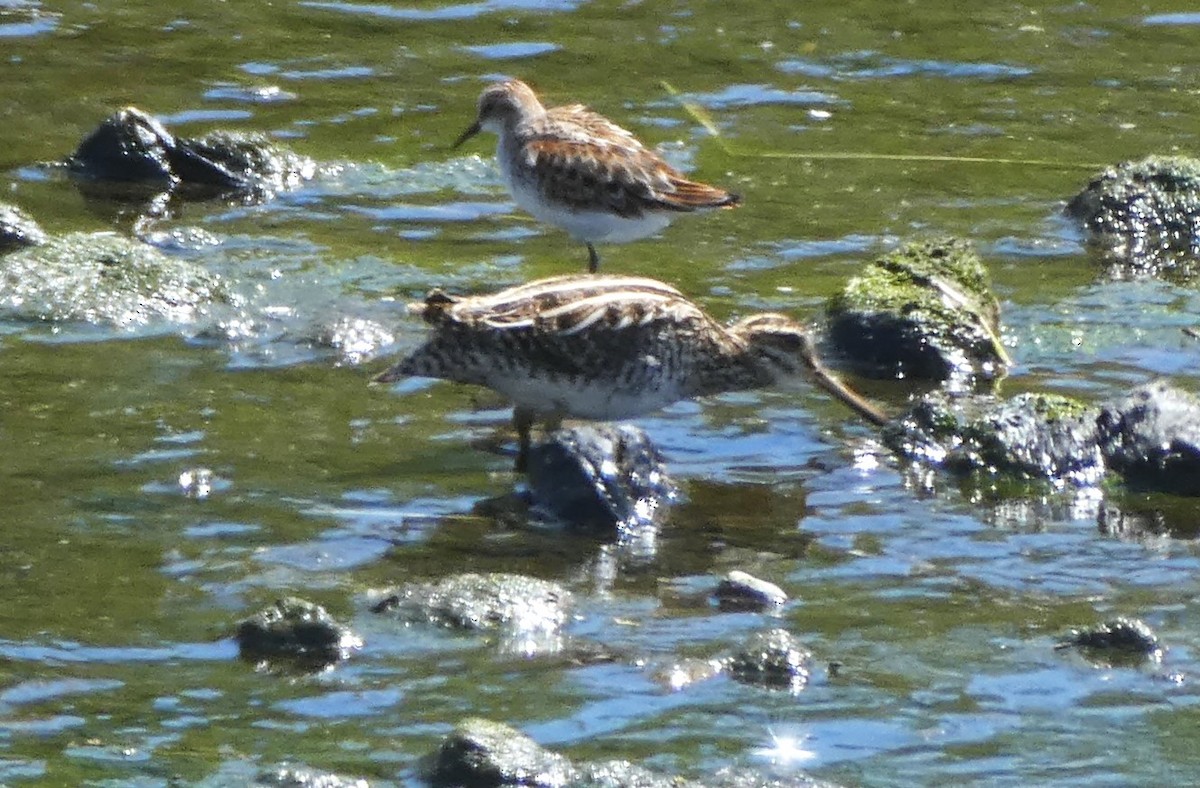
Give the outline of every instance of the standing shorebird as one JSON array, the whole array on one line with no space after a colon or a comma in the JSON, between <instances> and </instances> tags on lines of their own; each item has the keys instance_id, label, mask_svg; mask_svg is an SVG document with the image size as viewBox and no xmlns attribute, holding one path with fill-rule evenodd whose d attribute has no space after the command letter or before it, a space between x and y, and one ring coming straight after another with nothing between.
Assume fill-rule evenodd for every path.
<instances>
[{"instance_id":1,"label":"standing shorebird","mask_svg":"<svg viewBox=\"0 0 1200 788\"><path fill-rule=\"evenodd\" d=\"M517 79L488 85L479 98L477 119L457 138L455 148L482 130L498 134L497 161L504 182L518 206L543 222L566 229L572 237L586 243L589 253L589 271L596 272L600 261L593 242L627 243L659 232L681 214L739 205L740 197L719 188L690 180L640 143L633 134L580 104L546 109L529 86Z\"/></svg>"},{"instance_id":2,"label":"standing shorebird","mask_svg":"<svg viewBox=\"0 0 1200 788\"><path fill-rule=\"evenodd\" d=\"M515 404L513 420L519 435L518 469L522 467L530 445L530 428L539 417L551 427L564 417L613 420L646 414L682 399L761 387L806 375L870 422L883 425L888 418L835 378L816 360L802 326L783 315L767 313L750 316L727 327L716 322L674 288L649 278L581 274L544 279L489 295L455 298L436 290L412 306L434 330L423 346L375 378L375 382L392 382L407 376L431 377L489 387L509 397Z\"/></svg>"}]
</instances>

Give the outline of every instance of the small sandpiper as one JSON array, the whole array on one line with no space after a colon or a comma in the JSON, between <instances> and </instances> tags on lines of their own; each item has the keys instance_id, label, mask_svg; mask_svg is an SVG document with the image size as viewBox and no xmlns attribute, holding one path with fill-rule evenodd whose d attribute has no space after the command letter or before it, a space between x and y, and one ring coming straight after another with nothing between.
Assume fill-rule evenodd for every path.
<instances>
[{"instance_id":1,"label":"small sandpiper","mask_svg":"<svg viewBox=\"0 0 1200 788\"><path fill-rule=\"evenodd\" d=\"M683 399L766 386L807 375L869 422L882 425L888 418L830 374L816 359L802 326L784 315L767 313L753 315L724 327L670 286L649 278L578 274L544 279L489 295L454 297L437 290L409 307L434 328L423 345L374 380L389 383L408 376L430 377L490 387L515 402L513 421L519 435L518 469L522 468L529 448L531 427L539 418L552 428L564 417L614 421L651 412Z\"/></svg>"},{"instance_id":2,"label":"small sandpiper","mask_svg":"<svg viewBox=\"0 0 1200 788\"><path fill-rule=\"evenodd\" d=\"M455 148L482 130L498 134L497 161L504 182L518 206L542 221L565 229L572 237L586 243L589 253L589 271L596 272L600 261L593 242L624 243L658 233L681 214L737 206L741 197L716 187L690 180L637 140L633 134L580 104L546 109L531 88L517 79L488 85L479 98L477 119L457 138Z\"/></svg>"}]
</instances>

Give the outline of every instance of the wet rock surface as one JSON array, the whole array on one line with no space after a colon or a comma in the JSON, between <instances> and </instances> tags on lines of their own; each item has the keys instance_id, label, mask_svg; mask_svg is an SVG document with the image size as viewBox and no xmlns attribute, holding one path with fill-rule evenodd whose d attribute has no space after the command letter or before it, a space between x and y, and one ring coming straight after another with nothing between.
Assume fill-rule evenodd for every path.
<instances>
[{"instance_id":1,"label":"wet rock surface","mask_svg":"<svg viewBox=\"0 0 1200 788\"><path fill-rule=\"evenodd\" d=\"M661 523L679 491L668 476L662 456L644 431L632 425L613 425L596 423L574 426L554 431L547 439L531 448L527 467L529 490L533 513L573 528L592 532L619 533L654 527Z\"/></svg>"},{"instance_id":2,"label":"wet rock surface","mask_svg":"<svg viewBox=\"0 0 1200 788\"><path fill-rule=\"evenodd\" d=\"M0 314L30 321L81 321L125 327L135 327L158 321L189 323L203 315L209 305L227 299L226 289L220 278L194 263L168 256L147 245L109 233L72 233L48 239L45 243L0 256Z\"/></svg>"},{"instance_id":3,"label":"wet rock surface","mask_svg":"<svg viewBox=\"0 0 1200 788\"><path fill-rule=\"evenodd\" d=\"M797 692L804 688L810 676L812 655L793 634L782 628L777 628L753 634L745 644L726 660L726 669L731 677L742 683Z\"/></svg>"},{"instance_id":4,"label":"wet rock surface","mask_svg":"<svg viewBox=\"0 0 1200 788\"><path fill-rule=\"evenodd\" d=\"M421 621L450 628L468 630L497 630L513 636L555 636L565 622L571 599L570 593L559 584L522 575L500 573L484 574L466 573L448 577L434 583L412 583L384 593L372 608L373 612L394 615L405 621Z\"/></svg>"},{"instance_id":5,"label":"wet rock surface","mask_svg":"<svg viewBox=\"0 0 1200 788\"><path fill-rule=\"evenodd\" d=\"M900 457L964 476L991 478L992 482L1039 480L1082 487L1098 485L1110 472L1121 476L1130 490L1160 493L1170 496L1200 497L1200 397L1156 380L1098 408L1055 394L1021 394L1003 402L988 396L952 398L940 392L928 395L882 430L883 444ZM1169 501L1148 501L1140 523L1128 522L1118 509L1102 515L1101 527L1116 533L1134 530L1163 531L1192 535L1195 527L1181 528L1172 512L1180 507ZM1156 528L1152 521L1165 519L1174 525Z\"/></svg>"},{"instance_id":6,"label":"wet rock surface","mask_svg":"<svg viewBox=\"0 0 1200 788\"><path fill-rule=\"evenodd\" d=\"M1095 411L1080 402L1055 394L1022 394L1003 402L990 397L951 398L937 393L931 394L885 428L881 436L886 446L902 457L940 467L958 474L979 473L1021 480L1036 479L1085 485L1096 484L1105 473L1095 431Z\"/></svg>"},{"instance_id":7,"label":"wet rock surface","mask_svg":"<svg viewBox=\"0 0 1200 788\"><path fill-rule=\"evenodd\" d=\"M724 674L740 683L772 690L782 690L798 693L807 685L812 671L812 655L793 634L782 628L750 633L740 646L707 659L691 658L682 659L656 672L656 679L669 689L679 690Z\"/></svg>"},{"instance_id":8,"label":"wet rock surface","mask_svg":"<svg viewBox=\"0 0 1200 788\"><path fill-rule=\"evenodd\" d=\"M249 660L271 663L291 662L301 667L318 667L334 663L348 657L351 651L361 647L362 641L348 628L335 621L322 606L294 597L287 597L238 623L235 635L242 657Z\"/></svg>"},{"instance_id":9,"label":"wet rock surface","mask_svg":"<svg viewBox=\"0 0 1200 788\"><path fill-rule=\"evenodd\" d=\"M1143 271L1180 266L1194 267L1194 260L1200 253L1200 160L1178 156L1153 156L1135 161L1128 161L1106 169L1092 180L1066 207L1067 214L1082 222L1092 240L1113 262Z\"/></svg>"},{"instance_id":10,"label":"wet rock surface","mask_svg":"<svg viewBox=\"0 0 1200 788\"><path fill-rule=\"evenodd\" d=\"M218 131L199 138L176 137L158 120L136 107L126 107L112 114L84 139L66 162L67 169L85 195L101 199L146 201L145 213L152 215L166 211L163 194L191 200L234 195L247 202L261 202L312 177L317 169L311 160L293 153L260 134L242 134Z\"/></svg>"},{"instance_id":11,"label":"wet rock surface","mask_svg":"<svg viewBox=\"0 0 1200 788\"><path fill-rule=\"evenodd\" d=\"M1124 661L1159 660L1164 652L1158 637L1148 625L1137 619L1120 617L1088 628L1072 630L1064 640L1055 645L1057 649L1076 648L1083 650L1088 656L1099 657L1114 661Z\"/></svg>"},{"instance_id":12,"label":"wet rock surface","mask_svg":"<svg viewBox=\"0 0 1200 788\"><path fill-rule=\"evenodd\" d=\"M1102 407L1097 422L1099 446L1109 467L1124 477L1132 486L1186 496L1200 496L1200 398L1162 381L1156 381L1133 391L1130 395Z\"/></svg>"},{"instance_id":13,"label":"wet rock surface","mask_svg":"<svg viewBox=\"0 0 1200 788\"><path fill-rule=\"evenodd\" d=\"M968 382L991 381L1003 375L1009 360L999 340L999 307L983 264L968 243L953 238L910 244L867 265L862 274L850 280L842 291L827 302L828 338L834 350L859 373L869 377Z\"/></svg>"},{"instance_id":14,"label":"wet rock surface","mask_svg":"<svg viewBox=\"0 0 1200 788\"><path fill-rule=\"evenodd\" d=\"M753 612L778 609L787 602L788 596L779 586L740 570L733 570L722 579L714 590L713 595L720 610L726 612Z\"/></svg>"},{"instance_id":15,"label":"wet rock surface","mask_svg":"<svg viewBox=\"0 0 1200 788\"><path fill-rule=\"evenodd\" d=\"M525 734L507 725L477 718L463 720L427 760L425 772L430 783L437 788L498 788L502 786L529 786L535 788L561 788L567 786L582 788L700 788L706 786L729 788L767 788L780 784L757 775L750 769L720 772L704 782L694 782L652 771L624 760L590 761L574 761L543 748ZM786 784L798 788L830 785L813 781L800 774L791 774Z\"/></svg>"},{"instance_id":16,"label":"wet rock surface","mask_svg":"<svg viewBox=\"0 0 1200 788\"><path fill-rule=\"evenodd\" d=\"M47 235L37 222L21 209L16 206L6 203L0 203L0 254L30 246L36 246L46 242Z\"/></svg>"}]
</instances>

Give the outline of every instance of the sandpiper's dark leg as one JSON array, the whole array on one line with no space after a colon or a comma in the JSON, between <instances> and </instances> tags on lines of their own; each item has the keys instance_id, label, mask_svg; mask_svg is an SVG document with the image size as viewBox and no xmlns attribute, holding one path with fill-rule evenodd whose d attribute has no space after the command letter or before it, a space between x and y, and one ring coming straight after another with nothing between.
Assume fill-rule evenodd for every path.
<instances>
[{"instance_id":1,"label":"sandpiper's dark leg","mask_svg":"<svg viewBox=\"0 0 1200 788\"><path fill-rule=\"evenodd\" d=\"M518 406L513 411L513 422L518 434L518 452L514 468L518 472L524 472L527 468L529 448L531 443L530 434L535 418L534 411Z\"/></svg>"},{"instance_id":2,"label":"sandpiper's dark leg","mask_svg":"<svg viewBox=\"0 0 1200 788\"><path fill-rule=\"evenodd\" d=\"M589 253L589 267L588 269L589 273L594 273L598 272L599 264L599 256L591 242L587 242L587 246Z\"/></svg>"}]
</instances>

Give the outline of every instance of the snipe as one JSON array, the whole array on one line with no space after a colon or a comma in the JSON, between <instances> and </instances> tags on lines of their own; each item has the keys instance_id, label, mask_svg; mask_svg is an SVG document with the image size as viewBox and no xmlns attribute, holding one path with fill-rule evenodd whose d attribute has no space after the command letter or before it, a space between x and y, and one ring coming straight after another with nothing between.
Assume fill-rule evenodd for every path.
<instances>
[{"instance_id":1,"label":"snipe","mask_svg":"<svg viewBox=\"0 0 1200 788\"><path fill-rule=\"evenodd\" d=\"M456 298L435 290L422 302L411 305L434 330L423 345L374 380L388 383L411 375L489 386L514 401L514 423L521 439L517 465L521 467L529 447L531 426L539 418L552 426L564 417L613 421L645 414L683 399L766 386L791 378L807 376L868 421L882 425L888 418L830 374L816 359L802 326L783 315L764 312L723 327L674 288L653 279L621 276L571 275L540 280L489 295Z\"/></svg>"}]
</instances>

